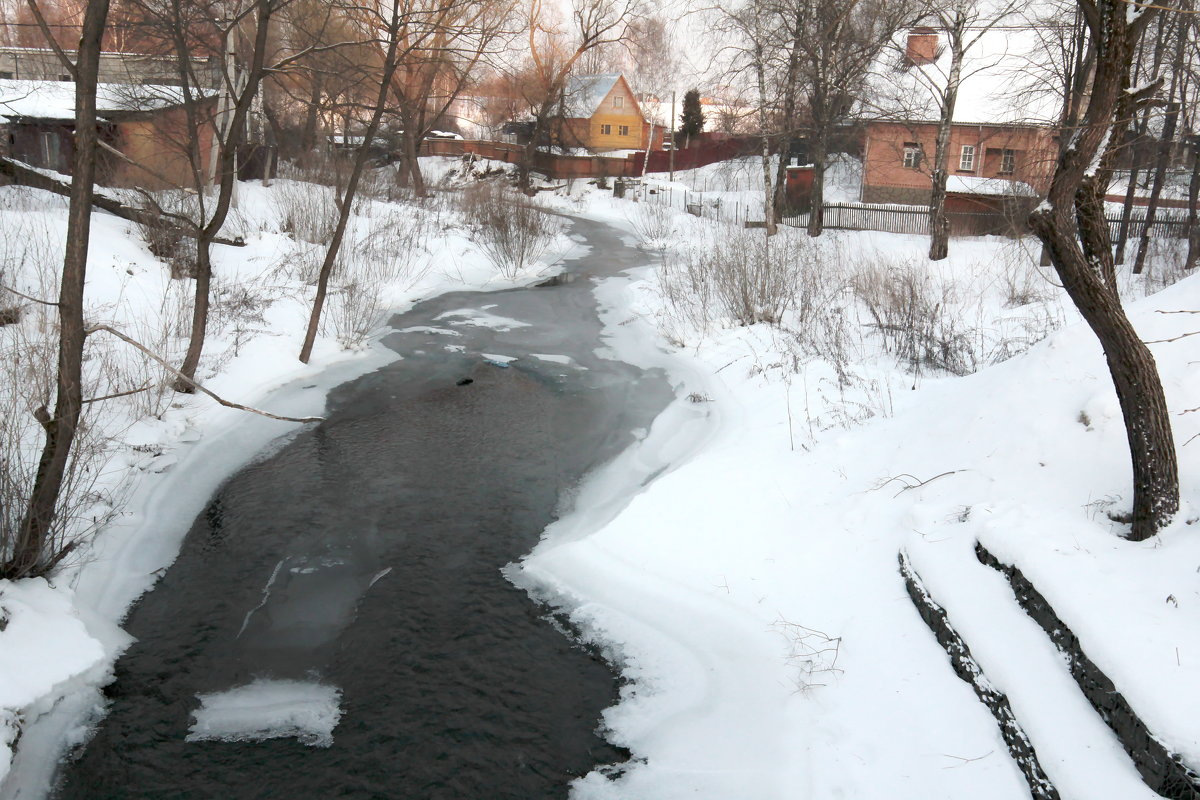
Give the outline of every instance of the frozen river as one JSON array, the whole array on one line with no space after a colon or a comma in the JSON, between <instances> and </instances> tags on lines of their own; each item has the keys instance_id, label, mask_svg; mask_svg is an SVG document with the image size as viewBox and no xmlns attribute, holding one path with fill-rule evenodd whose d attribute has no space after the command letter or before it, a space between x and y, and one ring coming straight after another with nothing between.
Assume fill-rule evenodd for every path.
<instances>
[{"instance_id":1,"label":"frozen river","mask_svg":"<svg viewBox=\"0 0 1200 800\"><path fill-rule=\"evenodd\" d=\"M593 280L647 261L606 225L577 219L573 234L588 247L552 285L503 292L447 294L394 318L386 341L402 358L331 392L326 422L309 428L228 480L196 520L173 567L134 608L125 627L138 640L118 662L109 712L80 756L59 772L57 798L564 798L570 779L627 756L597 735L601 710L616 701L617 679L603 662L565 637L528 597L505 581L500 568L531 550L545 526L561 513L580 477L616 456L673 396L663 376L602 357Z\"/></svg>"}]
</instances>

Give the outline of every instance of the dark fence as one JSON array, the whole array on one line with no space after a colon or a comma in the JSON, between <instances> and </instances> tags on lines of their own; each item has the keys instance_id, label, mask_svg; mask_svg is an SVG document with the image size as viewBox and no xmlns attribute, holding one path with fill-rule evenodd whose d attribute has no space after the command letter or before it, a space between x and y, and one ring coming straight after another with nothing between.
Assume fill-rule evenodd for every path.
<instances>
[{"instance_id":1,"label":"dark fence","mask_svg":"<svg viewBox=\"0 0 1200 800\"><path fill-rule=\"evenodd\" d=\"M848 203L834 203L824 205L824 227L830 229L866 230L921 235L929 235L928 208L924 206ZM947 212L953 236L1022 235L1029 233L1024 215L1008 215L998 212ZM1150 230L1151 238L1187 238L1187 218L1174 210L1166 212L1160 209ZM1146 224L1145 213L1135 213L1130 220L1128 237L1132 239L1141 236ZM800 227L808 227L809 213L781 217L782 224ZM1119 213L1106 216L1112 240L1117 240L1121 222Z\"/></svg>"},{"instance_id":2,"label":"dark fence","mask_svg":"<svg viewBox=\"0 0 1200 800\"><path fill-rule=\"evenodd\" d=\"M551 179L640 177L645 172L668 172L671 168L671 151L650 151L648 158L645 151L637 151L624 158L609 158L598 156L569 156L546 152L537 152L533 169ZM459 156L470 152L481 157L517 164L523 157L524 146L512 143L480 140L431 139L421 143L421 155ZM745 136L718 141L695 142L689 148L675 151L674 170L681 171L737 158L753 151L754 142Z\"/></svg>"}]
</instances>

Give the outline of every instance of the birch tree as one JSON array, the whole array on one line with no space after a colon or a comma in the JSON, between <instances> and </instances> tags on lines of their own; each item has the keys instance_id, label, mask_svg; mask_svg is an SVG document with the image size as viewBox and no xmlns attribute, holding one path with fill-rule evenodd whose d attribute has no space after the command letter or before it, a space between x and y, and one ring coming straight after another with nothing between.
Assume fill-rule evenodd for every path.
<instances>
[{"instance_id":1,"label":"birch tree","mask_svg":"<svg viewBox=\"0 0 1200 800\"><path fill-rule=\"evenodd\" d=\"M994 63L980 62L976 67L964 69L967 53L994 27L1008 18L1019 4L1012 0L996 8L985 7L981 0L953 0L948 4L940 7L932 14L937 26L946 39L945 46L948 58L944 71L932 67L917 71L934 101L938 116L931 176L931 191L929 207L930 237L929 259L934 261L943 260L948 256L950 225L945 206L949 173L950 140L959 93L963 80L976 72L995 67Z\"/></svg>"}]
</instances>

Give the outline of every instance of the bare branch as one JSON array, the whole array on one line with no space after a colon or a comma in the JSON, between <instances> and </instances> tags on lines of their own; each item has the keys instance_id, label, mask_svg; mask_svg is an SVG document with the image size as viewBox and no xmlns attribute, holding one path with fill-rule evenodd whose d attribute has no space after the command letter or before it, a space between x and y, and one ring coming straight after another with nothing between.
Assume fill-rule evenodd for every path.
<instances>
[{"instance_id":1,"label":"bare branch","mask_svg":"<svg viewBox=\"0 0 1200 800\"><path fill-rule=\"evenodd\" d=\"M325 421L323 417L305 417L301 418L279 415L226 400L174 368L145 346L130 337L107 325L98 324L88 326L85 330L85 335L103 331L115 336L141 351L178 379L183 381L211 398L223 406L256 414L273 419L283 421L304 423Z\"/></svg>"}]
</instances>

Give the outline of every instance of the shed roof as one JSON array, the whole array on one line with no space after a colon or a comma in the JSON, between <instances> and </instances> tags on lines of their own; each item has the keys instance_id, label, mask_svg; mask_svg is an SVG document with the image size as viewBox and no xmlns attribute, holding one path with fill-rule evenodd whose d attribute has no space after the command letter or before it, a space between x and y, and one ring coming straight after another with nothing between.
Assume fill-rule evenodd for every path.
<instances>
[{"instance_id":1,"label":"shed roof","mask_svg":"<svg viewBox=\"0 0 1200 800\"><path fill-rule=\"evenodd\" d=\"M26 118L49 120L75 120L75 83L68 81L51 81L0 79L0 117L11 119ZM97 88L97 114L102 117L131 112L158 110L183 103L183 91L180 87L163 85L99 84ZM194 93L204 96L212 95L214 90L196 89Z\"/></svg>"}]
</instances>

